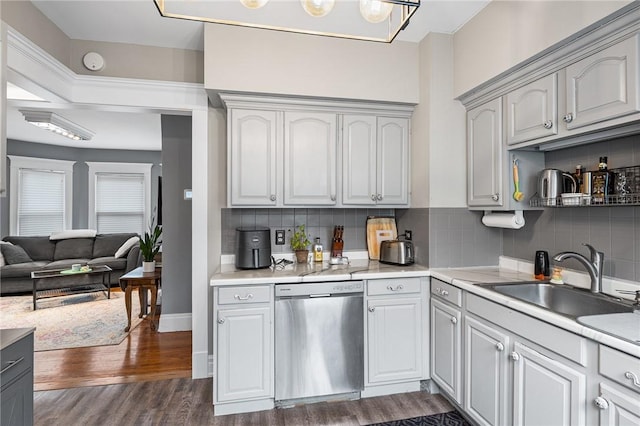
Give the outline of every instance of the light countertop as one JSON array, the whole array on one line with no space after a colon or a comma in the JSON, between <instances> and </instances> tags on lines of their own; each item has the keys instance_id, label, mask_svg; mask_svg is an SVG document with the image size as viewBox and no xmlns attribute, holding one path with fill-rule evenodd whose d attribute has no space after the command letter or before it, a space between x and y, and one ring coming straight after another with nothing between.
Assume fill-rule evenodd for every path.
<instances>
[{"instance_id":1,"label":"light countertop","mask_svg":"<svg viewBox=\"0 0 640 426\"><path fill-rule=\"evenodd\" d=\"M319 264L298 264L294 263L283 268L269 268L254 270L236 270L234 265L223 265L217 273L211 276L210 286L273 284L284 284L310 282L400 278L432 276L467 291L556 326L640 358L640 342L634 342L631 337L619 338L601 331L597 327L584 325L573 319L501 294L476 284L524 281L533 281L532 271L518 267L511 269L512 263L500 266L456 268L428 268L417 264L405 266L389 265L364 259L360 260L352 260L349 265L330 265L326 262Z\"/></svg>"}]
</instances>

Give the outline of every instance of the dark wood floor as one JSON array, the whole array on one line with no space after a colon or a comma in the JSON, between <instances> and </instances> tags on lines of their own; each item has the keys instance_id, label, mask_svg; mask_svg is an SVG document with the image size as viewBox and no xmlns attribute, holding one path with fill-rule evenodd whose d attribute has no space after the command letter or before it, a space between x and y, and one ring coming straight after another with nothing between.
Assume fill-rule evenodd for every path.
<instances>
[{"instance_id":1,"label":"dark wood floor","mask_svg":"<svg viewBox=\"0 0 640 426\"><path fill-rule=\"evenodd\" d=\"M39 392L35 396L35 425L222 425L226 426L267 425L299 426L310 425L364 425L450 411L452 407L442 396L418 392L363 399L355 401L321 402L289 408L242 414L214 417L212 402L212 379L173 379L168 380Z\"/></svg>"},{"instance_id":2,"label":"dark wood floor","mask_svg":"<svg viewBox=\"0 0 640 426\"><path fill-rule=\"evenodd\" d=\"M419 392L351 401L323 402L282 409L235 415L213 417L212 378L191 380L191 332L157 333L150 330L149 321L145 319L120 345L35 352L35 369L34 420L36 425L282 425L362 425L452 411L452 407L442 396Z\"/></svg>"}]
</instances>

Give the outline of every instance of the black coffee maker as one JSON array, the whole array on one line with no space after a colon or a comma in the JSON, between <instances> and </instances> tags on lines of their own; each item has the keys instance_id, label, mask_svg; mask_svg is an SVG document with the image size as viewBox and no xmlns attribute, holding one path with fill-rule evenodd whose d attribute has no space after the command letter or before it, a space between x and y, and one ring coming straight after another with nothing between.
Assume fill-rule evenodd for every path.
<instances>
[{"instance_id":1,"label":"black coffee maker","mask_svg":"<svg viewBox=\"0 0 640 426\"><path fill-rule=\"evenodd\" d=\"M235 266L239 269L257 269L269 267L271 264L271 248L270 229L265 227L242 227L236 229L236 241Z\"/></svg>"}]
</instances>

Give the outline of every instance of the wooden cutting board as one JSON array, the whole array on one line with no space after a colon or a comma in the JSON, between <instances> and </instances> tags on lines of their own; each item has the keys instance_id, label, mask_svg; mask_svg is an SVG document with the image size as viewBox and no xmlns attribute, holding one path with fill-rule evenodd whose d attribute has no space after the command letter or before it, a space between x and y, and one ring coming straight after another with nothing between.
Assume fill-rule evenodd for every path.
<instances>
[{"instance_id":1,"label":"wooden cutting board","mask_svg":"<svg viewBox=\"0 0 640 426\"><path fill-rule=\"evenodd\" d=\"M396 222L394 217L380 217L368 216L366 226L367 240L367 244L369 259L374 260L379 260L380 242L387 240L393 240L397 239L397 231Z\"/></svg>"}]
</instances>

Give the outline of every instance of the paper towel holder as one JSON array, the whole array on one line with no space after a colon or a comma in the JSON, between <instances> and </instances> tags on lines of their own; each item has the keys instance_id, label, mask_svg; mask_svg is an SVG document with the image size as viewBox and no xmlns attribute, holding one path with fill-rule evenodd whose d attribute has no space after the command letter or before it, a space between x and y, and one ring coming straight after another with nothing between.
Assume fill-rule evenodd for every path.
<instances>
[{"instance_id":1,"label":"paper towel holder","mask_svg":"<svg viewBox=\"0 0 640 426\"><path fill-rule=\"evenodd\" d=\"M523 210L517 210L513 211L513 214L506 212L494 213L490 210L485 210L482 221L485 226L493 227L497 227L511 229L520 229L525 226L525 221L523 213ZM493 224L486 223L489 221L485 222L485 218L494 217L498 215L503 216L507 219L503 222L502 220L495 224L495 220Z\"/></svg>"}]
</instances>

